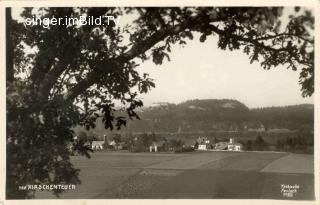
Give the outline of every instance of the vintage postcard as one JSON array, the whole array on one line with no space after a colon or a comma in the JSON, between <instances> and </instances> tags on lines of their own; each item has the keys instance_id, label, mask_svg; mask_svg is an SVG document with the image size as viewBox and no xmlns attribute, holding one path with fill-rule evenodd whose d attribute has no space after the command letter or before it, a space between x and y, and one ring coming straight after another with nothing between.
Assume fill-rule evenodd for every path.
<instances>
[{"instance_id":1,"label":"vintage postcard","mask_svg":"<svg viewBox=\"0 0 320 205\"><path fill-rule=\"evenodd\" d=\"M72 203L86 204L107 203L221 203L256 204L260 203L297 204L319 204L319 126L319 110L318 83L315 66L318 25L316 15L319 5L318 1L285 2L215 1L161 2L146 2L138 1L126 2L104 1L5 1L1 2L2 72L2 115L1 204L40 203Z\"/></svg>"}]
</instances>

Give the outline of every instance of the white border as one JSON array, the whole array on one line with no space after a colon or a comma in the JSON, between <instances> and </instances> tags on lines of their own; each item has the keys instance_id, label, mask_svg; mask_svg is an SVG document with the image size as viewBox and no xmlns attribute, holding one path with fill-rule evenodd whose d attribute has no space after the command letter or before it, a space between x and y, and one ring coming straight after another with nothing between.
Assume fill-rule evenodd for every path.
<instances>
[{"instance_id":1,"label":"white border","mask_svg":"<svg viewBox=\"0 0 320 205\"><path fill-rule=\"evenodd\" d=\"M0 35L0 57L1 55L0 66L3 72L0 72L0 80L1 84L0 89L0 113L0 165L0 204L44 204L48 205L63 204L106 204L111 205L116 204L129 203L133 205L138 204L174 204L178 203L189 204L199 203L204 204L227 204L236 203L237 205L254 204L279 204L288 205L320 204L320 190L319 181L320 173L319 168L320 158L320 141L319 137L320 133L320 88L320 76L316 69L320 64L320 53L317 52L319 48L319 29L320 1L314 0L266 0L262 1L244 0L182 0L163 0L159 1L135 0L129 0L121 1L114 0L68 1L13 1L9 0L5 1L0 1L0 26L1 30ZM5 178L6 142L6 125L5 121L6 117L5 98L6 95L5 76L5 7L27 7L30 6L34 7L47 6L65 7L72 6L129 6L193 6L301 6L314 8L316 21L315 26L315 91L314 95L315 115L315 130L314 134L315 146L314 152L315 162L315 187L316 201L302 201L280 200L240 200L236 199L220 200L172 200L167 199L163 200L133 200L123 199L119 200L113 199L108 199L96 200L98 199L86 200L81 199L73 200L5 200Z\"/></svg>"}]
</instances>

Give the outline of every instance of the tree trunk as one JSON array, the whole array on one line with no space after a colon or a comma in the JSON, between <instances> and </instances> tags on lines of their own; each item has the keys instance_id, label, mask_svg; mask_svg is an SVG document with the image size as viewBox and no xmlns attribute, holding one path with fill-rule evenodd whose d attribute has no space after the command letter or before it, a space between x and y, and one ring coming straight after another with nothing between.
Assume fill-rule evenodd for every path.
<instances>
[{"instance_id":1,"label":"tree trunk","mask_svg":"<svg viewBox=\"0 0 320 205\"><path fill-rule=\"evenodd\" d=\"M13 59L13 54L12 29L12 21L11 12L11 8L6 8L6 82L11 82L14 80L14 76Z\"/></svg>"}]
</instances>

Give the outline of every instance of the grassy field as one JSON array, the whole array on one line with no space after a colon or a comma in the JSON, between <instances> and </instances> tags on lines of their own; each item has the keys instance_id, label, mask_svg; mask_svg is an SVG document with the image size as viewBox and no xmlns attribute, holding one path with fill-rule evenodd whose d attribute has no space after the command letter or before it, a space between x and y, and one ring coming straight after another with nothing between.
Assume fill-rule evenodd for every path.
<instances>
[{"instance_id":1,"label":"grassy field","mask_svg":"<svg viewBox=\"0 0 320 205\"><path fill-rule=\"evenodd\" d=\"M196 198L219 199L229 198L256 199L281 199L314 200L313 155L305 155L281 153L237 152L199 152L178 154L150 153L106 152L95 152L90 160L79 156L73 157L72 160L76 167L81 169L80 177L83 183L77 186L76 190L69 191L61 195L61 198L71 199L110 198L148 198L155 199L178 198ZM299 185L300 187L296 194L289 198L282 195L281 188L281 184ZM38 191L35 198L55 198L48 192L44 192Z\"/></svg>"}]
</instances>

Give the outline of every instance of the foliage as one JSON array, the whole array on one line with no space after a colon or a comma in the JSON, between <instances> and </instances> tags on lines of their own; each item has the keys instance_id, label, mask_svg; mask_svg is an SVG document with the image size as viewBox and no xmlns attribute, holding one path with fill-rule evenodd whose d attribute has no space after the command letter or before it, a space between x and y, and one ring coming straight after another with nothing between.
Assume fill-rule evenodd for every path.
<instances>
[{"instance_id":1,"label":"foliage","mask_svg":"<svg viewBox=\"0 0 320 205\"><path fill-rule=\"evenodd\" d=\"M314 140L313 136L308 136L311 134L302 132L296 136L284 139L278 139L277 142L276 146L277 150L282 151L296 152L303 153L313 153L314 141Z\"/></svg>"},{"instance_id":2,"label":"foliage","mask_svg":"<svg viewBox=\"0 0 320 205\"><path fill-rule=\"evenodd\" d=\"M97 25L72 25L44 27L40 25L27 26L11 18L11 8L6 9L7 101L7 198L29 198L35 196L32 191L18 190L18 185L35 184L75 184L80 183L78 172L70 162L68 145L73 142L73 128L77 125L85 126L87 129L94 128L96 119L101 116L106 129L119 129L127 124L128 119L140 119L134 109L143 106L138 94L147 93L155 84L146 73L139 73L136 68L142 62L151 58L155 64L162 64L164 59L170 60L169 55L173 44L185 45L188 39L193 39L193 32L201 32L200 42L204 42L210 36L215 35L219 37L218 45L220 49L236 50L241 49L248 55L251 62L258 61L264 69L270 69L279 65L286 65L291 69L300 71L300 83L303 96L311 96L314 91L313 81L314 77L313 37L314 21L312 14L309 10L302 9L291 16L284 30L280 30L280 18L283 8L208 7L196 8L185 7L181 8L102 8L34 8L28 7L23 9L22 19L30 18L34 16L42 18L91 16L96 17L108 15L117 16L133 15L135 19L120 28L111 22L108 26ZM89 157L89 148L83 145L75 146L78 152ZM118 116L114 113L118 110L127 113L123 116ZM55 195L59 195L60 191L54 190ZM107 18L102 19L107 25ZM116 103L122 105L119 109Z\"/></svg>"},{"instance_id":3,"label":"foliage","mask_svg":"<svg viewBox=\"0 0 320 205\"><path fill-rule=\"evenodd\" d=\"M266 143L262 137L261 136L257 136L253 144L254 148L254 150L264 150L266 145Z\"/></svg>"},{"instance_id":4,"label":"foliage","mask_svg":"<svg viewBox=\"0 0 320 205\"><path fill-rule=\"evenodd\" d=\"M255 137L255 140L246 140L245 142L241 140L237 140L240 141L238 142L244 145L244 150L252 151L253 150L257 151L266 150L276 151L293 152L309 154L313 154L314 140L313 133L307 132L300 132L300 131L292 135L286 137L282 136L277 137L277 139L275 143L271 143L267 141L267 137L264 138L260 136L259 135Z\"/></svg>"},{"instance_id":5,"label":"foliage","mask_svg":"<svg viewBox=\"0 0 320 205\"><path fill-rule=\"evenodd\" d=\"M183 150L183 142L181 140L177 139L170 139L168 142L168 147L169 151L180 152L184 151Z\"/></svg>"},{"instance_id":6,"label":"foliage","mask_svg":"<svg viewBox=\"0 0 320 205\"><path fill-rule=\"evenodd\" d=\"M82 131L80 131L77 136L78 136L79 140L82 140L87 141L88 140L88 136L87 136L86 132Z\"/></svg>"},{"instance_id":7,"label":"foliage","mask_svg":"<svg viewBox=\"0 0 320 205\"><path fill-rule=\"evenodd\" d=\"M183 132L199 132L203 131L207 132L220 131L228 131L239 132L246 131L250 128L258 128L262 125L265 127L266 131L275 131L283 129L288 131L303 130L308 131L313 130L314 106L310 104L306 104L290 106L248 109L245 105L235 100L222 100L208 99L206 100L198 100L188 101L187 103L173 104L166 106L144 108L141 112L137 111L142 120L137 121L131 121L123 131L124 132L146 132L150 131L161 132L169 132L173 133L178 131L179 129ZM96 124L98 131L104 125L98 120Z\"/></svg>"},{"instance_id":8,"label":"foliage","mask_svg":"<svg viewBox=\"0 0 320 205\"><path fill-rule=\"evenodd\" d=\"M194 145L194 149L198 149L199 145L200 144L196 141Z\"/></svg>"},{"instance_id":9,"label":"foliage","mask_svg":"<svg viewBox=\"0 0 320 205\"><path fill-rule=\"evenodd\" d=\"M156 138L154 134L142 133L144 134L139 135L129 138L128 144L129 150L129 151L134 152L142 152L149 151L149 147L152 143L156 141Z\"/></svg>"},{"instance_id":10,"label":"foliage","mask_svg":"<svg viewBox=\"0 0 320 205\"><path fill-rule=\"evenodd\" d=\"M191 152L195 151L195 148L194 147L186 146L184 148L183 146L181 152Z\"/></svg>"},{"instance_id":11,"label":"foliage","mask_svg":"<svg viewBox=\"0 0 320 205\"><path fill-rule=\"evenodd\" d=\"M121 139L121 135L119 134L115 134L112 138L112 140L114 140L116 144L120 143L122 140Z\"/></svg>"}]
</instances>

